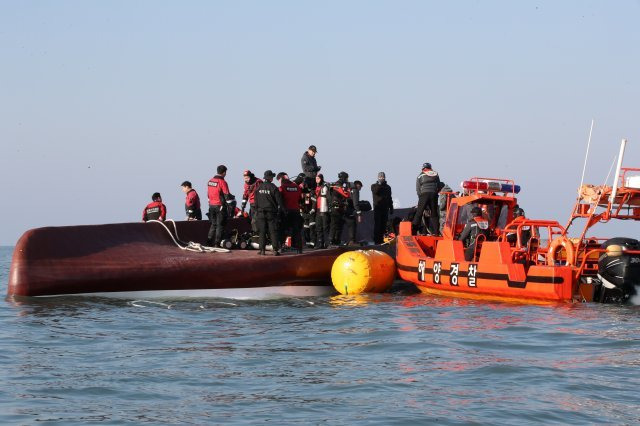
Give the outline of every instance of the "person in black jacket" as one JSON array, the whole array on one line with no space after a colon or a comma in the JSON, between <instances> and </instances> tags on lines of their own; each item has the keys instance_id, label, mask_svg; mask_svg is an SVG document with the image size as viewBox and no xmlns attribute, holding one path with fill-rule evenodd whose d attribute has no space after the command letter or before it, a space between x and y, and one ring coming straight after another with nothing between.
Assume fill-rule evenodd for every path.
<instances>
[{"instance_id":1,"label":"person in black jacket","mask_svg":"<svg viewBox=\"0 0 640 426\"><path fill-rule=\"evenodd\" d=\"M347 230L347 245L357 245L357 225L361 220L361 214L359 198L360 191L363 185L361 181L355 180L349 190L350 197L347 200L347 208L346 208L343 220Z\"/></svg>"},{"instance_id":2,"label":"person in black jacket","mask_svg":"<svg viewBox=\"0 0 640 426\"><path fill-rule=\"evenodd\" d=\"M373 239L375 244L379 244L383 243L384 235L388 220L389 214L393 214L393 205L391 188L386 181L386 177L384 172L379 172L377 182L371 185L372 196L373 200L374 222Z\"/></svg>"},{"instance_id":3,"label":"person in black jacket","mask_svg":"<svg viewBox=\"0 0 640 426\"><path fill-rule=\"evenodd\" d=\"M317 165L317 161L315 157L317 150L316 145L310 145L308 149L304 152L302 156L301 161L302 170L305 175L305 181L309 188L315 189L316 185L315 179L318 172L320 171L321 167Z\"/></svg>"},{"instance_id":4,"label":"person in black jacket","mask_svg":"<svg viewBox=\"0 0 640 426\"><path fill-rule=\"evenodd\" d=\"M462 241L466 248L465 251L465 260L470 261L474 260L474 255L478 238L479 235L483 235L486 239L489 235L489 223L482 215L482 208L475 206L470 211L471 217L465 226L462 232L456 239Z\"/></svg>"},{"instance_id":5,"label":"person in black jacket","mask_svg":"<svg viewBox=\"0 0 640 426\"><path fill-rule=\"evenodd\" d=\"M330 197L331 201L330 210L330 224L329 237L331 245L338 246L341 244L341 239L345 216L350 205L350 199L352 194L351 189L352 185L348 180L348 173L343 171L338 174L338 181L330 185Z\"/></svg>"},{"instance_id":6,"label":"person in black jacket","mask_svg":"<svg viewBox=\"0 0 640 426\"><path fill-rule=\"evenodd\" d=\"M420 174L416 180L416 190L419 198L416 212L412 224L413 229L417 232L421 231L422 215L427 208L429 212L429 218L427 226L427 232L432 235L438 235L439 231L438 196L440 188L440 179L438 173L433 170L430 163L424 163Z\"/></svg>"},{"instance_id":7,"label":"person in black jacket","mask_svg":"<svg viewBox=\"0 0 640 426\"><path fill-rule=\"evenodd\" d=\"M268 228L274 252L276 256L280 255L280 244L278 236L278 215L284 213L284 206L281 194L278 188L272 182L275 175L270 169L264 172L264 181L258 187L255 197L255 204L257 211L256 219L259 232L259 255L265 255L266 233Z\"/></svg>"}]
</instances>

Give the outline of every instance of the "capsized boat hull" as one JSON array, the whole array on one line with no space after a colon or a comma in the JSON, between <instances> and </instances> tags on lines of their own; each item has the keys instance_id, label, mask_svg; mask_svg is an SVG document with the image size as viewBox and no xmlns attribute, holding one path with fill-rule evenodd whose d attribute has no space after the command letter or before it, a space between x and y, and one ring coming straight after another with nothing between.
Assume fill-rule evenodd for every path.
<instances>
[{"instance_id":1,"label":"capsized boat hull","mask_svg":"<svg viewBox=\"0 0 640 426\"><path fill-rule=\"evenodd\" d=\"M270 253L266 256L259 256L255 250L233 250L229 253L202 253L181 250L174 242L166 229L157 223L124 223L117 224L40 228L27 231L18 242L15 248L9 277L8 296L32 296L87 295L117 297L220 297L261 298L281 295L300 296L330 294L334 292L330 278L331 267L336 257L347 249L310 250L301 255L289 253L276 257ZM204 243L210 223L206 221L176 222L177 233L180 240ZM246 226L233 219L227 227Z\"/></svg>"}]
</instances>

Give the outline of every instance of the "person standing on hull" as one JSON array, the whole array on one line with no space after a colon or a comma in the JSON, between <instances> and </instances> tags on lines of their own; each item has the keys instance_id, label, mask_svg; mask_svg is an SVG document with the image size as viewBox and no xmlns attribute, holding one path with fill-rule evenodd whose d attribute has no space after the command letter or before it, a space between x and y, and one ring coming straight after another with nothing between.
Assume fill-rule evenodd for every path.
<instances>
[{"instance_id":1,"label":"person standing on hull","mask_svg":"<svg viewBox=\"0 0 640 426\"><path fill-rule=\"evenodd\" d=\"M301 160L302 171L305 175L305 180L310 188L315 189L316 184L315 180L317 173L321 170L321 166L318 166L315 156L317 152L317 149L315 145L310 145L308 149L303 154Z\"/></svg>"},{"instance_id":2,"label":"person standing on hull","mask_svg":"<svg viewBox=\"0 0 640 426\"><path fill-rule=\"evenodd\" d=\"M329 230L329 217L330 195L330 187L324 180L323 174L318 173L316 177L316 186L315 190L316 202L316 210L315 219L316 227L315 231L316 238L314 247L317 249L323 249L328 247L327 235Z\"/></svg>"},{"instance_id":3,"label":"person standing on hull","mask_svg":"<svg viewBox=\"0 0 640 426\"><path fill-rule=\"evenodd\" d=\"M418 197L418 203L416 212L412 224L413 229L418 233L421 227L422 219L425 209L429 209L429 218L426 231L432 235L438 235L439 227L438 204L438 194L440 187L440 181L438 173L432 169L431 163L423 163L421 174L416 178L416 189Z\"/></svg>"},{"instance_id":4,"label":"person standing on hull","mask_svg":"<svg viewBox=\"0 0 640 426\"><path fill-rule=\"evenodd\" d=\"M201 205L199 196L196 191L192 187L191 181L185 181L181 184L182 190L186 195L185 206L186 220L190 221L195 220L201 220L202 216Z\"/></svg>"},{"instance_id":5,"label":"person standing on hull","mask_svg":"<svg viewBox=\"0 0 640 426\"><path fill-rule=\"evenodd\" d=\"M311 246L315 246L316 236L316 204L317 202L315 193L315 189L309 187L303 178L299 184L302 194L301 212L303 221L303 232L304 242ZM297 183L301 179L296 179L295 183Z\"/></svg>"},{"instance_id":6,"label":"person standing on hull","mask_svg":"<svg viewBox=\"0 0 640 426\"><path fill-rule=\"evenodd\" d=\"M388 221L389 215L393 213L394 209L393 207L392 192L391 188L386 181L386 176L384 172L379 172L377 178L377 182L371 185L373 203L374 219L373 240L375 244L382 244L384 240L384 236Z\"/></svg>"},{"instance_id":7,"label":"person standing on hull","mask_svg":"<svg viewBox=\"0 0 640 426\"><path fill-rule=\"evenodd\" d=\"M347 245L355 245L357 242L357 225L361 218L362 213L359 206L359 196L362 185L362 181L356 180L353 185L349 185L349 197L347 200L347 206L345 211L344 222L347 228Z\"/></svg>"},{"instance_id":8,"label":"person standing on hull","mask_svg":"<svg viewBox=\"0 0 640 426\"><path fill-rule=\"evenodd\" d=\"M473 261L478 235L483 235L486 239L489 235L489 222L483 217L481 207L475 206L470 211L471 217L465 226L462 232L457 239L461 241L465 244L465 261Z\"/></svg>"},{"instance_id":9,"label":"person standing on hull","mask_svg":"<svg viewBox=\"0 0 640 426\"><path fill-rule=\"evenodd\" d=\"M330 225L330 244L337 246L341 244L341 238L344 221L344 218L350 196L350 191L347 173L343 171L338 174L338 181L331 186Z\"/></svg>"},{"instance_id":10,"label":"person standing on hull","mask_svg":"<svg viewBox=\"0 0 640 426\"><path fill-rule=\"evenodd\" d=\"M227 172L227 167L220 164L217 168L217 174L209 180L208 185L209 217L211 225L208 235L207 244L219 248L223 237L224 228L228 217L227 203L231 201L228 185L225 179Z\"/></svg>"},{"instance_id":11,"label":"person standing on hull","mask_svg":"<svg viewBox=\"0 0 640 426\"><path fill-rule=\"evenodd\" d=\"M157 192L152 195L152 202L147 205L143 210L142 219L145 222L152 220L166 221L166 206L162 202L161 194Z\"/></svg>"},{"instance_id":12,"label":"person standing on hull","mask_svg":"<svg viewBox=\"0 0 640 426\"><path fill-rule=\"evenodd\" d=\"M281 234L285 235L290 234L292 241L292 247L296 249L297 253L302 253L302 218L300 213L301 209L302 193L300 187L289 179L288 175L284 172L280 172L277 176L280 185L279 189L284 203L285 213L282 223L282 227Z\"/></svg>"},{"instance_id":13,"label":"person standing on hull","mask_svg":"<svg viewBox=\"0 0 640 426\"><path fill-rule=\"evenodd\" d=\"M240 212L237 216L241 216L245 210L247 202L249 203L250 207L251 225L253 233L257 235L258 234L258 230L255 217L256 216L255 205L255 195L259 186L263 181L255 176L250 170L245 170L243 175L244 181L244 189Z\"/></svg>"},{"instance_id":14,"label":"person standing on hull","mask_svg":"<svg viewBox=\"0 0 640 426\"><path fill-rule=\"evenodd\" d=\"M256 220L259 232L259 255L265 255L266 239L266 234L268 229L275 256L280 256L280 247L278 231L278 214L284 210L283 202L280 191L272 182L275 175L270 169L264 172L264 181L259 185L255 196Z\"/></svg>"}]
</instances>

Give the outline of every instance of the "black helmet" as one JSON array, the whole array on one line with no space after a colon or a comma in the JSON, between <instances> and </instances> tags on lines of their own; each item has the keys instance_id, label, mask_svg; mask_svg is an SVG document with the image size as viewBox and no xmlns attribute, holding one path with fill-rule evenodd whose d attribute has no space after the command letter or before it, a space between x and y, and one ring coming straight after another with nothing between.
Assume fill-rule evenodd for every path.
<instances>
[{"instance_id":1,"label":"black helmet","mask_svg":"<svg viewBox=\"0 0 640 426\"><path fill-rule=\"evenodd\" d=\"M427 162L425 162L424 164L423 162L422 168L425 169L430 169L432 168L431 163Z\"/></svg>"},{"instance_id":2,"label":"black helmet","mask_svg":"<svg viewBox=\"0 0 640 426\"><path fill-rule=\"evenodd\" d=\"M513 214L514 218L519 217L524 217L525 215L524 211L522 208L518 207L516 207L513 212Z\"/></svg>"},{"instance_id":3,"label":"black helmet","mask_svg":"<svg viewBox=\"0 0 640 426\"><path fill-rule=\"evenodd\" d=\"M266 170L263 175L265 179L269 179L275 177L275 174L270 170Z\"/></svg>"},{"instance_id":4,"label":"black helmet","mask_svg":"<svg viewBox=\"0 0 640 426\"><path fill-rule=\"evenodd\" d=\"M152 196L152 201L161 201L161 194L159 192L155 192Z\"/></svg>"},{"instance_id":5,"label":"black helmet","mask_svg":"<svg viewBox=\"0 0 640 426\"><path fill-rule=\"evenodd\" d=\"M338 179L340 180L344 180L348 179L348 175L349 176L347 172L341 171L338 175Z\"/></svg>"},{"instance_id":6,"label":"black helmet","mask_svg":"<svg viewBox=\"0 0 640 426\"><path fill-rule=\"evenodd\" d=\"M482 210L480 207L476 206L472 208L470 212L473 218L474 217L482 216Z\"/></svg>"},{"instance_id":7,"label":"black helmet","mask_svg":"<svg viewBox=\"0 0 640 426\"><path fill-rule=\"evenodd\" d=\"M297 175L295 179L294 177L294 182L299 185L303 183L305 180L306 175L303 173L301 173Z\"/></svg>"}]
</instances>

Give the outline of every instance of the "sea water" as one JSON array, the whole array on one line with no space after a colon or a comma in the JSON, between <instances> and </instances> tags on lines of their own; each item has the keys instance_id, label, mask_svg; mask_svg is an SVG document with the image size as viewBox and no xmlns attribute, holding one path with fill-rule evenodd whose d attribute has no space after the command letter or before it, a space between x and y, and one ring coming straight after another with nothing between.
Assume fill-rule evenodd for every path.
<instances>
[{"instance_id":1,"label":"sea water","mask_svg":"<svg viewBox=\"0 0 640 426\"><path fill-rule=\"evenodd\" d=\"M592 423L635 424L640 422L640 307L591 304L566 304L539 306L473 301L416 294L403 288L391 294L249 301L210 299L164 302L86 298L59 298L1 302L0 317L0 424L142 424L147 423L228 424L462 424ZM0 289L5 295L12 248L0 248Z\"/></svg>"}]
</instances>

